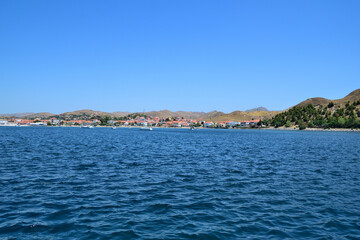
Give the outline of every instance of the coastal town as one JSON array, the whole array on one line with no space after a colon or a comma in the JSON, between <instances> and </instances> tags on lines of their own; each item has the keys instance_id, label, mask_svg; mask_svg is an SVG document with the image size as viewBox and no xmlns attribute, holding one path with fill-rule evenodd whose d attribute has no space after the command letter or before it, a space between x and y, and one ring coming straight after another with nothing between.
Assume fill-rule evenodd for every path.
<instances>
[{"instance_id":1,"label":"coastal town","mask_svg":"<svg viewBox=\"0 0 360 240\"><path fill-rule=\"evenodd\" d=\"M87 127L91 128L96 127L132 127L151 128L155 127L170 128L278 128L306 130L306 128L313 129L360 129L360 89L356 89L342 99L331 100L323 98L310 98L284 111L269 111L262 107L257 108L244 111L234 111L230 113L225 113L216 111L208 112L187 112L183 111L173 112L167 110L138 113L122 112L107 112L95 111L87 109L56 114L46 112L32 113L24 113L0 114L0 126L14 126L18 127L29 126L42 126Z\"/></svg>"},{"instance_id":2,"label":"coastal town","mask_svg":"<svg viewBox=\"0 0 360 240\"><path fill-rule=\"evenodd\" d=\"M106 116L95 119L82 119L64 120L55 118L43 119L38 118L36 119L12 118L4 119L0 119L0 126L14 126L18 127L33 126L56 126L73 127L90 126L97 127L95 126L128 127L154 127L177 128L188 128L192 127L203 128L245 128L264 127L263 123L258 119L243 121L221 121L217 122L211 121L188 119L181 117L167 118L165 119L157 117L136 116L133 118L118 120Z\"/></svg>"}]
</instances>

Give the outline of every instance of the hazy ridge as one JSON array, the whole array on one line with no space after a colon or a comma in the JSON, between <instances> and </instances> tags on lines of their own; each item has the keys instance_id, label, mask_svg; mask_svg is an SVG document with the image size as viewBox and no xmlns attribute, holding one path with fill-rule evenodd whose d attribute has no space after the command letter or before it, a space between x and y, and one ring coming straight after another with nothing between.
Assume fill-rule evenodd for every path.
<instances>
[{"instance_id":1,"label":"hazy ridge","mask_svg":"<svg viewBox=\"0 0 360 240\"><path fill-rule=\"evenodd\" d=\"M255 108L242 111L234 111L230 113L226 113L214 110L210 112L175 111L166 110L143 112L145 113L137 112L124 112L120 111L112 112L94 111L96 110L86 109L69 112L65 112L60 114L55 114L47 112L34 113L30 112L22 113L4 114L0 114L0 117L5 118L13 117L18 118L25 118L32 119L39 118L44 119L52 117L65 119L80 118L96 118L104 116L109 116L114 118L119 117L124 117L130 114L144 114L150 117L158 117L163 119L181 117L187 119L191 119L211 121L238 121L256 119L260 119L271 118L284 111L270 111L264 107L259 107ZM360 88L352 92L343 98L332 100L320 97L310 98L294 106L295 107L302 107L311 104L315 106L325 106L332 102L336 105L343 106L348 102L356 101L360 99Z\"/></svg>"}]
</instances>

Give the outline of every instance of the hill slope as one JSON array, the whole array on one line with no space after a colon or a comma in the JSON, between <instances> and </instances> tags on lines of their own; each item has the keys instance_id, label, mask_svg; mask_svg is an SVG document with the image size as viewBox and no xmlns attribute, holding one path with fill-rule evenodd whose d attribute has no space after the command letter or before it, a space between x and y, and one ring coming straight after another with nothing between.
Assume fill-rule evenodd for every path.
<instances>
[{"instance_id":1,"label":"hill slope","mask_svg":"<svg viewBox=\"0 0 360 240\"><path fill-rule=\"evenodd\" d=\"M245 111L236 111L229 113L207 118L206 120L211 121L217 122L222 121L243 121L255 119L259 119L270 118L274 116L279 113L281 112L279 111L253 111L249 112Z\"/></svg>"},{"instance_id":2,"label":"hill slope","mask_svg":"<svg viewBox=\"0 0 360 240\"><path fill-rule=\"evenodd\" d=\"M67 112L57 115L62 119L88 119L101 117L106 116L106 115L111 116L111 113L104 112L100 111L96 111L88 109L82 109L84 110L79 110L71 112Z\"/></svg>"},{"instance_id":3,"label":"hill slope","mask_svg":"<svg viewBox=\"0 0 360 240\"><path fill-rule=\"evenodd\" d=\"M128 112L123 112L117 111L119 112L112 112L111 115L115 117L123 117L128 115L132 113Z\"/></svg>"},{"instance_id":4,"label":"hill slope","mask_svg":"<svg viewBox=\"0 0 360 240\"><path fill-rule=\"evenodd\" d=\"M263 111L269 111L267 108L263 107L256 107L258 108L249 109L244 112L248 112Z\"/></svg>"},{"instance_id":5,"label":"hill slope","mask_svg":"<svg viewBox=\"0 0 360 240\"><path fill-rule=\"evenodd\" d=\"M31 115L36 114L33 112L28 112L24 113L20 113L4 114L0 114L0 117L9 118L21 118Z\"/></svg>"},{"instance_id":6,"label":"hill slope","mask_svg":"<svg viewBox=\"0 0 360 240\"><path fill-rule=\"evenodd\" d=\"M289 127L293 125L299 125L299 129L305 129L306 127L329 128L360 128L360 89L357 89L341 99L331 100L323 98L310 98L283 112L276 115L270 122L274 127L284 126Z\"/></svg>"},{"instance_id":7,"label":"hill slope","mask_svg":"<svg viewBox=\"0 0 360 240\"><path fill-rule=\"evenodd\" d=\"M351 102L356 101L360 99L360 89L356 89L358 90L355 90L343 98L339 99L332 100L324 98L318 97L308 99L294 106L301 107L303 107L308 105L311 104L314 106L325 106L332 102L336 105L343 106L349 101Z\"/></svg>"},{"instance_id":8,"label":"hill slope","mask_svg":"<svg viewBox=\"0 0 360 240\"><path fill-rule=\"evenodd\" d=\"M25 118L30 119L38 119L36 118L43 119L47 119L51 117L57 115L52 113L46 112L39 112L41 113L37 113L25 116Z\"/></svg>"},{"instance_id":9,"label":"hill slope","mask_svg":"<svg viewBox=\"0 0 360 240\"><path fill-rule=\"evenodd\" d=\"M157 117L165 119L165 118L176 117L182 117L186 119L204 119L212 116L216 116L224 114L224 113L216 111L208 112L209 113L203 112L198 112L182 111L178 111L174 112L167 110L163 110L161 111L157 111L145 112L144 114L151 117Z\"/></svg>"}]
</instances>

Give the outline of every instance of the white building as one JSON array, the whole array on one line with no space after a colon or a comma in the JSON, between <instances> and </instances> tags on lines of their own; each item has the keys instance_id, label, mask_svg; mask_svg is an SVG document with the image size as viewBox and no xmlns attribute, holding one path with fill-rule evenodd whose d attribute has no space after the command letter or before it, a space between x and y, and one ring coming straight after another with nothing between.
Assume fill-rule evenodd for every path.
<instances>
[{"instance_id":1,"label":"white building","mask_svg":"<svg viewBox=\"0 0 360 240\"><path fill-rule=\"evenodd\" d=\"M31 123L28 125L33 126L43 126L47 125L43 122L37 122L35 123Z\"/></svg>"},{"instance_id":2,"label":"white building","mask_svg":"<svg viewBox=\"0 0 360 240\"><path fill-rule=\"evenodd\" d=\"M139 124L143 126L147 126L148 124L148 123L144 121L145 122L140 122Z\"/></svg>"},{"instance_id":3,"label":"white building","mask_svg":"<svg viewBox=\"0 0 360 240\"><path fill-rule=\"evenodd\" d=\"M249 127L250 126L250 122L248 121L243 121L240 123L240 127Z\"/></svg>"},{"instance_id":4,"label":"white building","mask_svg":"<svg viewBox=\"0 0 360 240\"><path fill-rule=\"evenodd\" d=\"M240 122L233 121L226 124L230 127L233 127L237 125L240 125Z\"/></svg>"},{"instance_id":5,"label":"white building","mask_svg":"<svg viewBox=\"0 0 360 240\"><path fill-rule=\"evenodd\" d=\"M8 121L6 120L0 120L0 125L8 125Z\"/></svg>"},{"instance_id":6,"label":"white building","mask_svg":"<svg viewBox=\"0 0 360 240\"><path fill-rule=\"evenodd\" d=\"M50 118L50 123L54 125L58 125L60 122L60 120L52 118L51 120Z\"/></svg>"},{"instance_id":7,"label":"white building","mask_svg":"<svg viewBox=\"0 0 360 240\"><path fill-rule=\"evenodd\" d=\"M204 125L204 127L211 127L215 124L212 122L205 122Z\"/></svg>"}]
</instances>

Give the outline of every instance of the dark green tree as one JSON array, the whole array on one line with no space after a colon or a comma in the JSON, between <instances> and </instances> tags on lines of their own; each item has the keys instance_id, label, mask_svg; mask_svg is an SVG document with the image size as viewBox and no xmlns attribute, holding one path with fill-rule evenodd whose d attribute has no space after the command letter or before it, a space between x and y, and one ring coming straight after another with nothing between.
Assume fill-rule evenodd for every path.
<instances>
[{"instance_id":1,"label":"dark green tree","mask_svg":"<svg viewBox=\"0 0 360 240\"><path fill-rule=\"evenodd\" d=\"M107 115L106 115L102 117L101 116L100 121L101 123L99 124L103 126L108 125L108 121L112 120L111 119L111 117Z\"/></svg>"}]
</instances>

